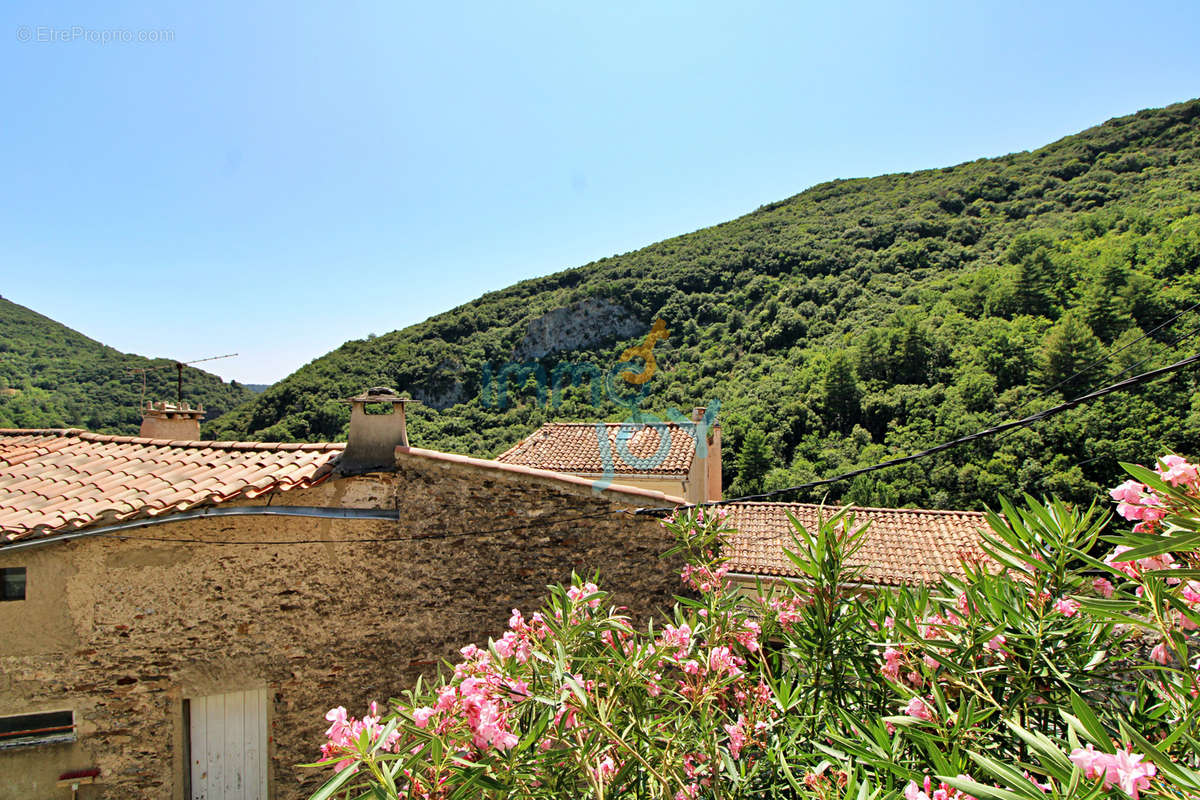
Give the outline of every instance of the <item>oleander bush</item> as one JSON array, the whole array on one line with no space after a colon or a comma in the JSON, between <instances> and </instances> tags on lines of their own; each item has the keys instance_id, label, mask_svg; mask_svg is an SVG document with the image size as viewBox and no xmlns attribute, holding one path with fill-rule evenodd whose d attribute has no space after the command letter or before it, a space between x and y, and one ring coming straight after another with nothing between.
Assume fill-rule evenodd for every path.
<instances>
[{"instance_id":1,"label":"oleander bush","mask_svg":"<svg viewBox=\"0 0 1200 800\"><path fill-rule=\"evenodd\" d=\"M443 676L357 718L333 708L319 766L334 772L314 798L353 798L826 798L944 800L955 798L1200 797L1200 639L1200 481L1195 464L1169 454L1152 469L1124 464L1131 478L1111 491L1119 517L1136 523L1130 531L1109 531L1109 512L1025 496L1020 505L1002 499L982 536L986 558L935 584L901 589L863 589L854 557L868 532L848 508L831 512L811 531L796 522L791 559L800 578L750 586L730 579L721 549L728 532L720 509L691 509L666 522L687 562L682 574L685 593L661 622L638 628L598 585L577 576L569 586L552 587L544 607L528 616L514 609L507 631L484 648L468 644Z\"/></svg>"}]
</instances>

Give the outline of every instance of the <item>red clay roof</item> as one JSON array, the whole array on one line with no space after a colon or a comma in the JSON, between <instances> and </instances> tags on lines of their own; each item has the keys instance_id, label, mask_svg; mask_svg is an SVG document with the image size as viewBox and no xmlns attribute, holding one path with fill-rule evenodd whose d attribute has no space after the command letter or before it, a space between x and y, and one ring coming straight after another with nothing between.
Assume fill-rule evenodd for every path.
<instances>
[{"instance_id":1,"label":"red clay roof","mask_svg":"<svg viewBox=\"0 0 1200 800\"><path fill-rule=\"evenodd\" d=\"M695 425L691 423L548 423L507 451L496 457L497 461L553 471L589 475L615 474L624 475L686 476L690 470L695 450ZM606 449L602 455L598 428L606 433Z\"/></svg>"},{"instance_id":2,"label":"red clay roof","mask_svg":"<svg viewBox=\"0 0 1200 800\"><path fill-rule=\"evenodd\" d=\"M0 430L0 546L8 542L138 517L151 516L239 498L251 498L268 492L309 487L322 482L331 472L331 464L340 454L345 444L206 442L176 441L96 434L76 429Z\"/></svg>"},{"instance_id":3,"label":"red clay roof","mask_svg":"<svg viewBox=\"0 0 1200 800\"><path fill-rule=\"evenodd\" d=\"M976 560L986 557L979 546L979 530L988 526L981 512L901 509L854 508L855 526L870 521L864 543L852 563L865 566L860 579L865 583L888 585L909 585L935 580L943 573L962 576L961 559ZM791 537L792 528L787 516L788 511L810 532L815 531L819 512L829 518L837 509L807 504L749 502L728 504L726 522L738 531L729 538L730 570L760 575L798 577L799 573L783 551L795 547Z\"/></svg>"}]
</instances>

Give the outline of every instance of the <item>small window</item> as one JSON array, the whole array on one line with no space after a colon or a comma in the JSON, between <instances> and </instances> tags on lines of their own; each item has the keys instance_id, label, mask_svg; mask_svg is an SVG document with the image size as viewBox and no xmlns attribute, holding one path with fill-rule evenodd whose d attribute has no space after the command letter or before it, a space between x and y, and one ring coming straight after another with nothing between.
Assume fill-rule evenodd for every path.
<instances>
[{"instance_id":1,"label":"small window","mask_svg":"<svg viewBox=\"0 0 1200 800\"><path fill-rule=\"evenodd\" d=\"M26 596L26 567L13 567L11 568L0 568L0 601L15 601L24 600Z\"/></svg>"},{"instance_id":2,"label":"small window","mask_svg":"<svg viewBox=\"0 0 1200 800\"><path fill-rule=\"evenodd\" d=\"M0 749L31 745L75 741L75 728L72 710L50 712L0 717Z\"/></svg>"}]
</instances>

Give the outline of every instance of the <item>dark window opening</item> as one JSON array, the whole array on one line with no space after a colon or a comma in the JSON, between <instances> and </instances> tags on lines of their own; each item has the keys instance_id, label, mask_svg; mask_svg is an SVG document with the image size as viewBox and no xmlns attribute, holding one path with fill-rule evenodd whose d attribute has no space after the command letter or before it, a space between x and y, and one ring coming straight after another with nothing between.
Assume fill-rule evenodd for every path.
<instances>
[{"instance_id":1,"label":"dark window opening","mask_svg":"<svg viewBox=\"0 0 1200 800\"><path fill-rule=\"evenodd\" d=\"M10 568L0 568L0 601L15 601L24 600L26 596L26 567L12 567Z\"/></svg>"},{"instance_id":2,"label":"dark window opening","mask_svg":"<svg viewBox=\"0 0 1200 800\"><path fill-rule=\"evenodd\" d=\"M72 710L49 712L0 717L0 749L28 745L62 742L70 742L75 740L75 727Z\"/></svg>"}]
</instances>

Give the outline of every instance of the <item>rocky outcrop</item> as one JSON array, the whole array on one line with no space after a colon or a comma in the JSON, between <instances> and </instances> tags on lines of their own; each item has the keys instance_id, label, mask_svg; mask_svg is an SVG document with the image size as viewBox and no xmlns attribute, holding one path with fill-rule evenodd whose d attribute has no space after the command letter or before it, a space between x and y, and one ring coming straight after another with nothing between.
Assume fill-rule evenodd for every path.
<instances>
[{"instance_id":1,"label":"rocky outcrop","mask_svg":"<svg viewBox=\"0 0 1200 800\"><path fill-rule=\"evenodd\" d=\"M608 341L623 339L645 332L649 325L637 319L624 307L603 298L587 298L567 306L554 309L528 321L526 335L513 351L512 358L515 362L539 358L557 352L584 349Z\"/></svg>"}]
</instances>

